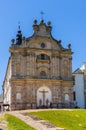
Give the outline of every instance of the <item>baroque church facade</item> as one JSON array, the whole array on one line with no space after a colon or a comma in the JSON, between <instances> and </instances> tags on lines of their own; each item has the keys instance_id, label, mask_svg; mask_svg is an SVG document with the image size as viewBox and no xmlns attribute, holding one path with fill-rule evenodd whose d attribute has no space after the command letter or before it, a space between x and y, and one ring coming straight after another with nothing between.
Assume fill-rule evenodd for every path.
<instances>
[{"instance_id":1,"label":"baroque church facade","mask_svg":"<svg viewBox=\"0 0 86 130\"><path fill-rule=\"evenodd\" d=\"M4 106L8 105L10 110L30 109L31 108L47 108L51 107L60 108L69 108L73 107L73 89L72 68L72 55L71 46L69 43L67 48L63 47L60 40L58 40L54 39L51 32L52 32L51 22L45 23L44 24L44 20L41 20L39 24L38 24L37 20L34 20L33 29L34 32L32 36L27 38L23 37L19 25L19 29L17 35L16 41L12 38L12 43L9 49L11 54L9 59L5 77L3 85L3 100Z\"/></svg>"}]
</instances>

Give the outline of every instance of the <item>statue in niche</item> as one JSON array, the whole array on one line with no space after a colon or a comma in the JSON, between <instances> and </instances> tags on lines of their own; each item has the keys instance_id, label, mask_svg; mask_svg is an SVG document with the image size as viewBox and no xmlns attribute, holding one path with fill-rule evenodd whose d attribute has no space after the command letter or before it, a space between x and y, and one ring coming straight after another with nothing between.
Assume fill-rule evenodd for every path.
<instances>
[{"instance_id":1,"label":"statue in niche","mask_svg":"<svg viewBox=\"0 0 86 130\"><path fill-rule=\"evenodd\" d=\"M49 104L49 100L47 98L46 103L47 108Z\"/></svg>"},{"instance_id":2,"label":"statue in niche","mask_svg":"<svg viewBox=\"0 0 86 130\"><path fill-rule=\"evenodd\" d=\"M42 105L42 100L40 98L39 102L41 108Z\"/></svg>"}]
</instances>

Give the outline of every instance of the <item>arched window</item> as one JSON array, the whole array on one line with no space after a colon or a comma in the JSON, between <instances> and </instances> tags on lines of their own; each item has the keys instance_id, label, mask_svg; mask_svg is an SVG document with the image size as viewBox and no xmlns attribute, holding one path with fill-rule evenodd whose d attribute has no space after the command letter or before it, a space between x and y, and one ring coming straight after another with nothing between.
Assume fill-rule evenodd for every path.
<instances>
[{"instance_id":1,"label":"arched window","mask_svg":"<svg viewBox=\"0 0 86 130\"><path fill-rule=\"evenodd\" d=\"M50 57L48 55L44 54L41 54L37 56L37 60L50 60Z\"/></svg>"},{"instance_id":2,"label":"arched window","mask_svg":"<svg viewBox=\"0 0 86 130\"><path fill-rule=\"evenodd\" d=\"M17 93L16 96L16 98L17 100L21 100L21 93Z\"/></svg>"},{"instance_id":3,"label":"arched window","mask_svg":"<svg viewBox=\"0 0 86 130\"><path fill-rule=\"evenodd\" d=\"M42 77L46 76L46 72L45 71L41 71L40 74L40 76L44 76Z\"/></svg>"},{"instance_id":4,"label":"arched window","mask_svg":"<svg viewBox=\"0 0 86 130\"><path fill-rule=\"evenodd\" d=\"M40 56L41 60L45 60L45 55L43 54L40 55L41 57Z\"/></svg>"}]
</instances>

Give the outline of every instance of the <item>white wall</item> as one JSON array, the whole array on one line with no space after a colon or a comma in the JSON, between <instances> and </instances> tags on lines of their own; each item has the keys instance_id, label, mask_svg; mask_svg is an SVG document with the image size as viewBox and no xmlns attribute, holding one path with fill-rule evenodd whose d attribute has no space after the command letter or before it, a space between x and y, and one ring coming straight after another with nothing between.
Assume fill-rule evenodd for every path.
<instances>
[{"instance_id":1,"label":"white wall","mask_svg":"<svg viewBox=\"0 0 86 130\"><path fill-rule=\"evenodd\" d=\"M84 94L84 75L82 74L74 74L75 76L75 81L74 90L76 93L76 98L77 106L81 108L85 108Z\"/></svg>"},{"instance_id":2,"label":"white wall","mask_svg":"<svg viewBox=\"0 0 86 130\"><path fill-rule=\"evenodd\" d=\"M4 104L11 104L11 88L10 84L11 72L11 61L10 59L7 69L7 71L4 83L4 102L3 100Z\"/></svg>"}]
</instances>

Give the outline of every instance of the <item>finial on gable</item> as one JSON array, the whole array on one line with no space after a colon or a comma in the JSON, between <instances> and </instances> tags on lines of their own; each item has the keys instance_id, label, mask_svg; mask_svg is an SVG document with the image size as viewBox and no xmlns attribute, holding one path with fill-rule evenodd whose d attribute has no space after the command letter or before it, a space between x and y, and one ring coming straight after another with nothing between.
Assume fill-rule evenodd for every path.
<instances>
[{"instance_id":1,"label":"finial on gable","mask_svg":"<svg viewBox=\"0 0 86 130\"><path fill-rule=\"evenodd\" d=\"M34 21L34 25L37 25L37 20L35 19Z\"/></svg>"},{"instance_id":2,"label":"finial on gable","mask_svg":"<svg viewBox=\"0 0 86 130\"><path fill-rule=\"evenodd\" d=\"M48 24L49 27L51 24L51 22L49 20L47 24Z\"/></svg>"},{"instance_id":3,"label":"finial on gable","mask_svg":"<svg viewBox=\"0 0 86 130\"><path fill-rule=\"evenodd\" d=\"M69 42L68 47L68 49L71 50L71 44Z\"/></svg>"},{"instance_id":4,"label":"finial on gable","mask_svg":"<svg viewBox=\"0 0 86 130\"><path fill-rule=\"evenodd\" d=\"M41 16L41 20L43 20L43 18L44 12L42 11L40 12Z\"/></svg>"}]
</instances>

